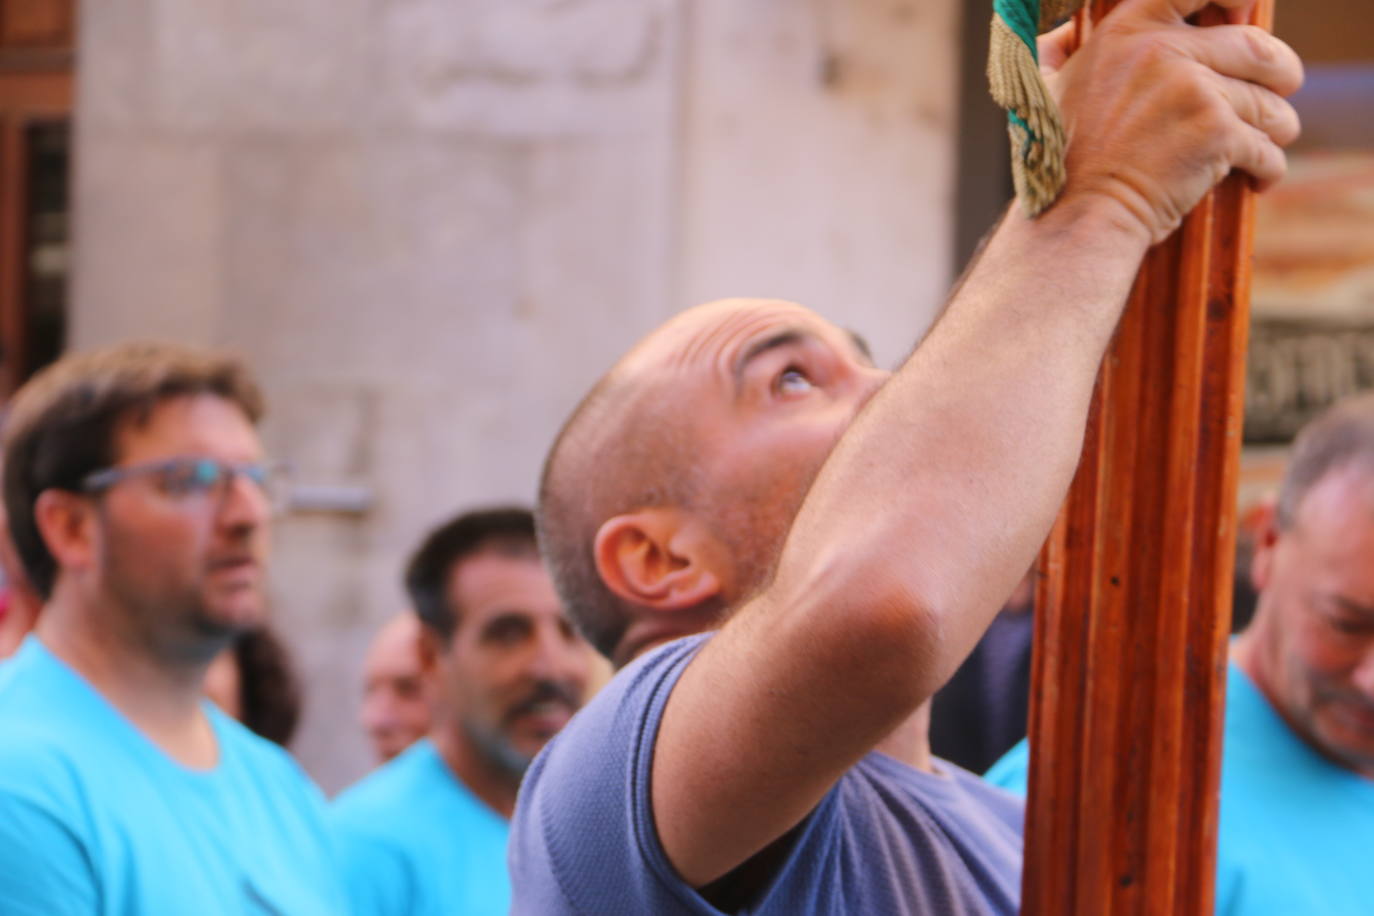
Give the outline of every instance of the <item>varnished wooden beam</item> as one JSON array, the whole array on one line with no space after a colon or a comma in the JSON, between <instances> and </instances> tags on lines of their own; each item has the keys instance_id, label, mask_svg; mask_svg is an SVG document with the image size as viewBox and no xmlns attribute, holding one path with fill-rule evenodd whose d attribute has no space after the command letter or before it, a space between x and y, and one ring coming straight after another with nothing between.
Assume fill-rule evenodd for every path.
<instances>
[{"instance_id":1,"label":"varnished wooden beam","mask_svg":"<svg viewBox=\"0 0 1374 916\"><path fill-rule=\"evenodd\" d=\"M1253 210L1248 178L1234 174L1198 206L1175 235L1150 251L1100 375L1078 475L1041 559L1031 702L1031 745L1023 913L1044 916L1127 914L1210 914L1213 908L1221 734L1234 551L1234 501L1241 431ZM1114 0L1096 0L1078 17L1080 37L1114 5ZM1263 0L1252 21L1267 27L1272 20L1272 0Z\"/></svg>"}]
</instances>

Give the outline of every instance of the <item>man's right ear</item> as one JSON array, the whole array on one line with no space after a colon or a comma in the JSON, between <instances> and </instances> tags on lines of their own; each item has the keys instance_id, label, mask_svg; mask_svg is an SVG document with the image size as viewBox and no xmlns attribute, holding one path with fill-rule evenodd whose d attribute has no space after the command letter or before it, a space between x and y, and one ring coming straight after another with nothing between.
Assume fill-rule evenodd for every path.
<instances>
[{"instance_id":1,"label":"man's right ear","mask_svg":"<svg viewBox=\"0 0 1374 916\"><path fill-rule=\"evenodd\" d=\"M651 507L611 518L599 528L594 543L594 556L599 576L608 588L622 599L642 606L669 611L693 608L721 593L722 583L714 563L718 547L700 524L687 513L674 507Z\"/></svg>"},{"instance_id":2,"label":"man's right ear","mask_svg":"<svg viewBox=\"0 0 1374 916\"><path fill-rule=\"evenodd\" d=\"M78 569L92 566L96 562L97 544L94 505L88 497L69 491L57 489L48 489L41 492L34 504L34 521L47 549L54 559L58 569Z\"/></svg>"},{"instance_id":3,"label":"man's right ear","mask_svg":"<svg viewBox=\"0 0 1374 916\"><path fill-rule=\"evenodd\" d=\"M1257 592L1263 592L1268 586L1273 566L1275 550L1281 535L1278 524L1277 501L1273 498L1267 498L1246 510L1237 520L1241 537L1248 537L1252 542L1249 559L1246 569L1252 588Z\"/></svg>"}]
</instances>

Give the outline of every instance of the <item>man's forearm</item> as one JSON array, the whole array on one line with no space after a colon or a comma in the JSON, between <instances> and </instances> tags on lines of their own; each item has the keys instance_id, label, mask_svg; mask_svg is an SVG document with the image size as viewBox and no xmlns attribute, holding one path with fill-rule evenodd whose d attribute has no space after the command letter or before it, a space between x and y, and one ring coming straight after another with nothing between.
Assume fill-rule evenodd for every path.
<instances>
[{"instance_id":1,"label":"man's forearm","mask_svg":"<svg viewBox=\"0 0 1374 916\"><path fill-rule=\"evenodd\" d=\"M939 322L899 373L870 401L831 454L792 525L773 584L732 618L684 671L666 707L655 747L653 794L656 820L668 857L687 880L702 884L727 872L799 823L846 771L934 692L966 655L1029 562L1050 527L1076 465L1096 371L1147 245L1165 238L1208 189L1235 167L1269 183L1283 173L1282 147L1297 135L1296 117L1281 97L1301 83L1301 67L1290 49L1268 36L1238 27L1197 28L1185 21L1205 0L1125 0L1061 69L1059 84L1070 137L1067 184L1061 201L1033 223L1011 213ZM1217 0L1233 8L1248 0Z\"/></svg>"},{"instance_id":2,"label":"man's forearm","mask_svg":"<svg viewBox=\"0 0 1374 916\"><path fill-rule=\"evenodd\" d=\"M1056 209L1033 223L1012 212L927 339L852 426L818 478L790 535L773 591L824 596L836 618L860 626L871 607L847 606L851 597L880 609L880 626L895 625L893 605L906 602L918 620L906 651L929 662L907 678L913 703L932 693L963 659L1022 574L1051 525L1075 467L1096 372L1146 247L1146 238L1113 220L1110 213ZM828 561L826 554L839 551L847 558L842 567ZM827 570L818 582L814 570Z\"/></svg>"}]
</instances>

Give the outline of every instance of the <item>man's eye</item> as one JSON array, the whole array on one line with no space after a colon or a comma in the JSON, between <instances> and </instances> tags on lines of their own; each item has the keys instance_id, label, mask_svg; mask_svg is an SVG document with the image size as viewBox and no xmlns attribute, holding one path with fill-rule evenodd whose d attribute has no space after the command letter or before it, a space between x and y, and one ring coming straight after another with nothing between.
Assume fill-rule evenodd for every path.
<instances>
[{"instance_id":1,"label":"man's eye","mask_svg":"<svg viewBox=\"0 0 1374 916\"><path fill-rule=\"evenodd\" d=\"M508 645L518 643L527 638L530 632L530 627L527 622L519 620L504 620L496 622L487 628L484 635L487 642Z\"/></svg>"},{"instance_id":2,"label":"man's eye","mask_svg":"<svg viewBox=\"0 0 1374 916\"><path fill-rule=\"evenodd\" d=\"M795 394L803 394L813 389L814 385L805 371L796 367L789 367L780 374L776 383L777 392L784 395Z\"/></svg>"},{"instance_id":3,"label":"man's eye","mask_svg":"<svg viewBox=\"0 0 1374 916\"><path fill-rule=\"evenodd\" d=\"M202 492L212 488L219 478L219 468L211 462L194 462L166 468L159 481L162 491L173 496L184 496Z\"/></svg>"},{"instance_id":4,"label":"man's eye","mask_svg":"<svg viewBox=\"0 0 1374 916\"><path fill-rule=\"evenodd\" d=\"M1342 634L1355 636L1367 634L1374 630L1369 621L1363 620L1357 620L1345 617L1333 617L1327 618L1333 629Z\"/></svg>"}]
</instances>

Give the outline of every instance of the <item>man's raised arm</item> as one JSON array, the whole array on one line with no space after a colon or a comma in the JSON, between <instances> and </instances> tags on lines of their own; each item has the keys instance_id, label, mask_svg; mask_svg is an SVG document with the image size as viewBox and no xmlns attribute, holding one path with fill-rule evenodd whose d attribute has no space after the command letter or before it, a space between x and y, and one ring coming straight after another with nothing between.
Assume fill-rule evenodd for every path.
<instances>
[{"instance_id":1,"label":"man's raised arm","mask_svg":"<svg viewBox=\"0 0 1374 916\"><path fill-rule=\"evenodd\" d=\"M699 887L735 869L800 822L847 769L927 701L969 652L1046 537L1074 470L1096 371L1147 246L1164 239L1207 191L1234 167L1269 185L1285 171L1282 147L1297 137L1297 116L1281 97L1297 90L1302 68L1290 48L1258 30L1238 25L1196 28L1183 20L1204 5L1196 0L1126 0L1055 77L1069 135L1068 182L1061 201L1033 222L1013 210L937 325L905 365L869 403L831 454L791 529L772 585L736 615L690 664L670 696L655 747L651 796L659 836L671 862L686 880Z\"/></svg>"}]
</instances>

